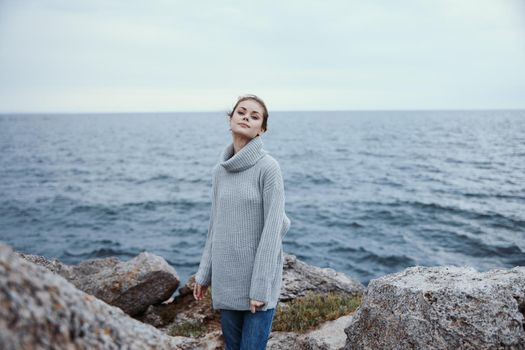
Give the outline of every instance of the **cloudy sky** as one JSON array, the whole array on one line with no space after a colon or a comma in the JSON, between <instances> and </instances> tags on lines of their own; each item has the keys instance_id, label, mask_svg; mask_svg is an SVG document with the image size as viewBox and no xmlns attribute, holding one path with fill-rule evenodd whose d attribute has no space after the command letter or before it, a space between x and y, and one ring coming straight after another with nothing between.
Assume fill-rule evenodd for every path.
<instances>
[{"instance_id":1,"label":"cloudy sky","mask_svg":"<svg viewBox=\"0 0 525 350\"><path fill-rule=\"evenodd\" d=\"M255 93L264 99L272 110L451 109L525 108L525 2L521 0L402 0L398 1L310 0L254 1L92 0L0 0L0 112L67 112L212 111L230 109L237 97L245 93Z\"/></svg>"}]
</instances>

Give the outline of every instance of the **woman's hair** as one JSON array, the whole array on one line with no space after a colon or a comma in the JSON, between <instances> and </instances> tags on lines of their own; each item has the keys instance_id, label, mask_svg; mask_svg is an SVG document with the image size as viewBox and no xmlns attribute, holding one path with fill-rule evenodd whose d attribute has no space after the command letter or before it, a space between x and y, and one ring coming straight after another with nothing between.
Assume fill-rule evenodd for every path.
<instances>
[{"instance_id":1,"label":"woman's hair","mask_svg":"<svg viewBox=\"0 0 525 350\"><path fill-rule=\"evenodd\" d=\"M264 131L267 131L267 121L269 116L267 108L265 104L262 99L255 95L251 94L245 94L247 95L240 96L239 95L238 100L232 110L226 114L231 118L232 117L235 110L240 102L251 99L255 101L261 105L263 109L263 120L262 127Z\"/></svg>"}]
</instances>

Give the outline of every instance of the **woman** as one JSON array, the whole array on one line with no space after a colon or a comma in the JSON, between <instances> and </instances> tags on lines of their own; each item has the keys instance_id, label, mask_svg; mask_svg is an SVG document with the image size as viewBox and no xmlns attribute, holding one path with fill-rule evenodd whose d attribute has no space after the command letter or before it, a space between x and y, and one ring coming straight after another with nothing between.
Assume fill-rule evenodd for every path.
<instances>
[{"instance_id":1,"label":"woman","mask_svg":"<svg viewBox=\"0 0 525 350\"><path fill-rule=\"evenodd\" d=\"M283 264L282 239L289 229L291 223L285 212L284 184L279 163L263 149L261 135L267 131L268 111L263 101L255 95L246 95L239 98L233 109L228 115L233 141L222 151L219 161L214 167L212 173L212 205L207 237L199 268L196 274L193 292L195 300L202 300L208 287L212 286L212 308L220 311L221 326L227 350L240 349L265 349L281 289Z\"/></svg>"}]
</instances>

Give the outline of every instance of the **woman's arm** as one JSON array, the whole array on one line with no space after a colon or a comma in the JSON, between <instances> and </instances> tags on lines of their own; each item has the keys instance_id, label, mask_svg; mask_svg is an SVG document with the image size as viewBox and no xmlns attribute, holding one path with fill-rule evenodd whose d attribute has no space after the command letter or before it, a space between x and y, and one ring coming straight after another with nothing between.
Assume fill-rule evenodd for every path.
<instances>
[{"instance_id":1,"label":"woman's arm","mask_svg":"<svg viewBox=\"0 0 525 350\"><path fill-rule=\"evenodd\" d=\"M211 283L211 278L212 254L211 254L213 234L213 224L215 216L216 198L215 191L216 193L216 188L215 171L213 171L212 177L211 200L210 218L208 227L208 231L205 245L199 267L195 277L195 281L199 284L205 286L209 286Z\"/></svg>"},{"instance_id":2,"label":"woman's arm","mask_svg":"<svg viewBox=\"0 0 525 350\"><path fill-rule=\"evenodd\" d=\"M284 183L280 167L277 160L270 165L264 174L263 195L264 219L264 224L255 259L252 275L249 298L267 303L270 297L272 284L274 277L279 254L282 244L281 232L285 218L285 202Z\"/></svg>"}]
</instances>

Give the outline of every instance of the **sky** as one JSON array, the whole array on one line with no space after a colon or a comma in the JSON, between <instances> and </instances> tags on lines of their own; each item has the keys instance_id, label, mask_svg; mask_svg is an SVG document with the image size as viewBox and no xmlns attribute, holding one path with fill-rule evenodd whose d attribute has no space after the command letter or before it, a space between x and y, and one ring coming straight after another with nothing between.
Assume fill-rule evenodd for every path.
<instances>
[{"instance_id":1,"label":"sky","mask_svg":"<svg viewBox=\"0 0 525 350\"><path fill-rule=\"evenodd\" d=\"M215 111L230 109L239 96L248 93L259 95L271 110L399 110L442 109L525 109L525 0L432 0L364 1L344 0L188 1L164 0L0 0L0 113L137 112Z\"/></svg>"}]
</instances>

